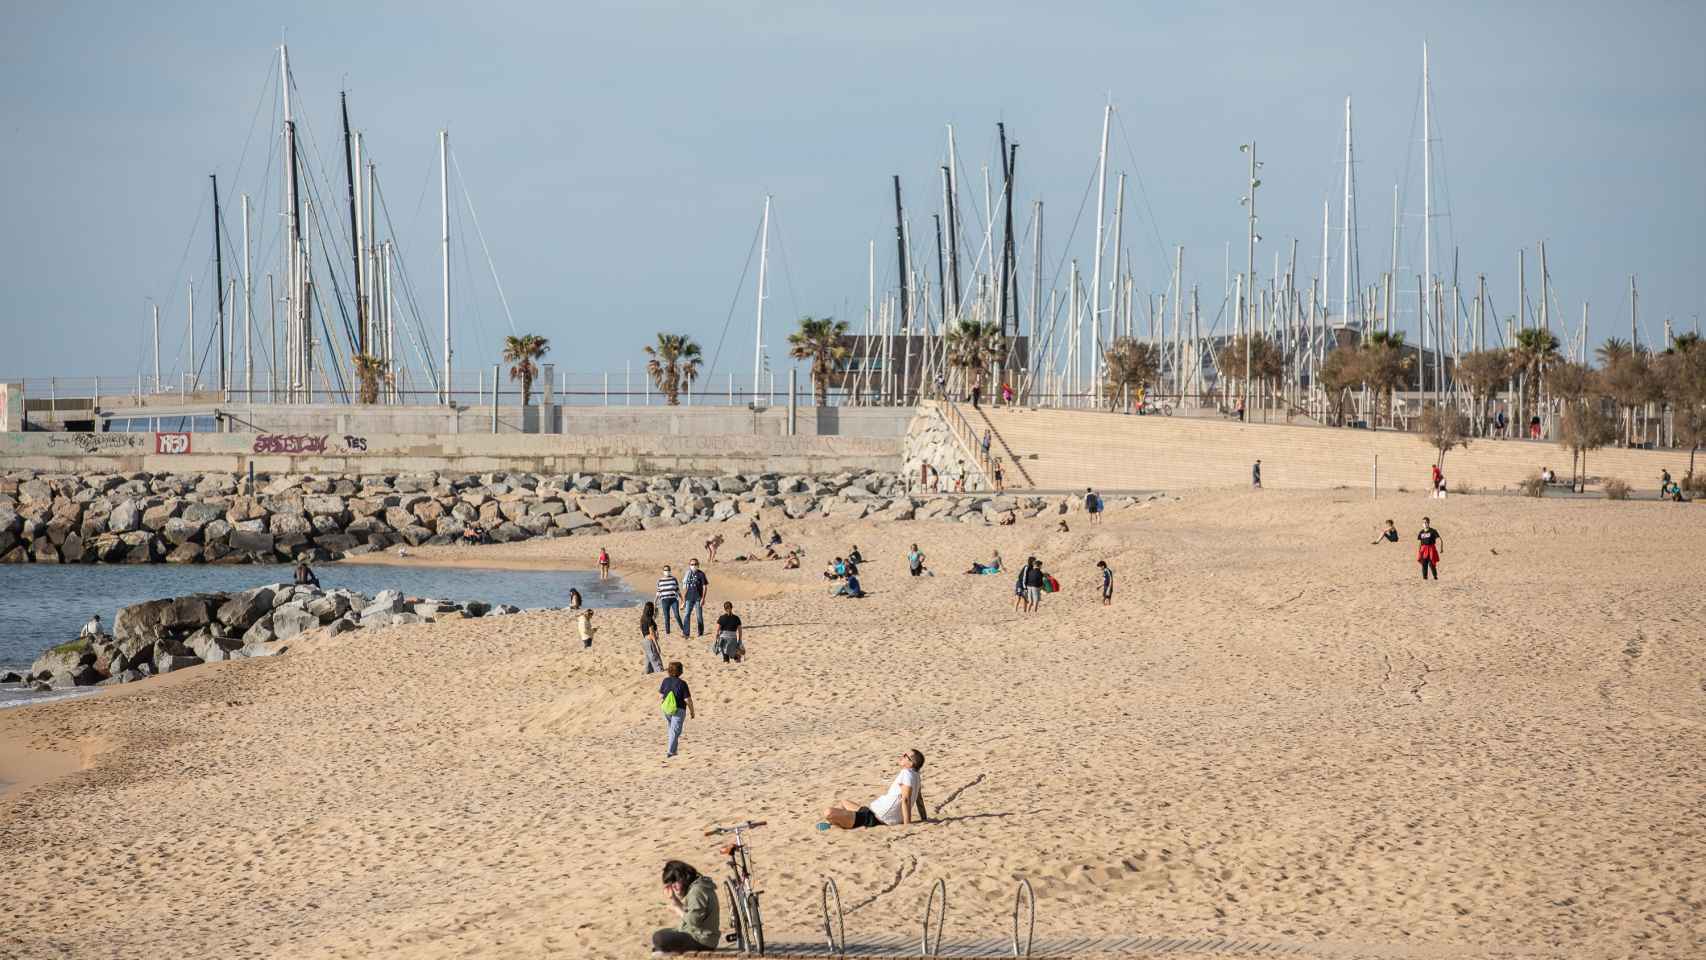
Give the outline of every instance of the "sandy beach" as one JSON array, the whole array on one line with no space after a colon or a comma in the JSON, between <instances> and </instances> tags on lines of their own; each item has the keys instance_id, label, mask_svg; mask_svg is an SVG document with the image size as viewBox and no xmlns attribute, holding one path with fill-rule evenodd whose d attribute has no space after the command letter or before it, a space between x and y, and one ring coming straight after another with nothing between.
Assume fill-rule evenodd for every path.
<instances>
[{"instance_id":1,"label":"sandy beach","mask_svg":"<svg viewBox=\"0 0 1706 960\"><path fill-rule=\"evenodd\" d=\"M620 535L421 551L405 562L590 567L600 542L641 592L664 561L682 567L715 529L729 537L711 573L713 605L732 597L747 626L748 662L724 666L700 639L665 638L665 657L683 660L700 711L667 764L654 678L641 674L634 611L611 612L588 652L564 612L388 628L302 641L281 658L212 664L80 700L0 712L6 767L38 772L0 795L3 957L632 957L646 955L651 930L675 922L657 882L662 860L679 857L721 880L708 823L768 819L751 838L771 942L818 944L820 881L837 879L851 941L916 932L931 884L944 878L951 896L946 942L1006 939L1017 877L1035 885L1038 938L1209 937L1336 956L1706 956L1706 618L1699 596L1704 510L1676 504L1485 497L1364 499L1341 493L1182 492L1089 520L1080 512L1001 527L938 522L778 521L809 553L801 570L738 562L744 521ZM895 775L895 755L912 746L925 752L924 792L935 823L849 832L813 829L829 801L874 799ZM960 574L997 547L1010 564L1035 553L1065 585L1033 616L1013 611L1011 577ZM868 599L831 599L819 575L825 560L858 544ZM1421 582L1412 539L1425 513L1443 535L1442 581ZM902 556L916 541L938 575L909 578ZM1099 605L1096 560L1116 570L1115 605ZM1396 519L1403 543L1370 545L1385 518Z\"/></svg>"}]
</instances>

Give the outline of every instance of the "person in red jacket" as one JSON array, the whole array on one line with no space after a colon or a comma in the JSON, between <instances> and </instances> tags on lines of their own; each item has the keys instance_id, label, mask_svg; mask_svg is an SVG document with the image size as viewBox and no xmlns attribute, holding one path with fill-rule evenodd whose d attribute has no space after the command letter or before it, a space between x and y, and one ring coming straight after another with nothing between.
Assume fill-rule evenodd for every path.
<instances>
[{"instance_id":1,"label":"person in red jacket","mask_svg":"<svg viewBox=\"0 0 1706 960\"><path fill-rule=\"evenodd\" d=\"M1428 579L1431 570L1433 580L1438 580L1437 568L1440 557L1440 546L1442 539L1438 531L1431 526L1430 518L1424 517L1422 529L1418 532L1418 560L1421 566L1423 579Z\"/></svg>"}]
</instances>

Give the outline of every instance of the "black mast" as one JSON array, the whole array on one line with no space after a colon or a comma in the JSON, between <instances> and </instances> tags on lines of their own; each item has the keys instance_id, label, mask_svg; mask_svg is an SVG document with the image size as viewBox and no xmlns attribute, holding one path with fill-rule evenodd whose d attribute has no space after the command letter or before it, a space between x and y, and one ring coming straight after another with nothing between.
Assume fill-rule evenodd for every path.
<instances>
[{"instance_id":1,"label":"black mast","mask_svg":"<svg viewBox=\"0 0 1706 960\"><path fill-rule=\"evenodd\" d=\"M941 166L947 198L947 214L948 218L947 233L948 255L951 270L950 277L952 282L950 294L954 317L958 317L960 310L960 288L959 265L957 246L957 224L956 201L952 173L949 167Z\"/></svg>"},{"instance_id":2,"label":"black mast","mask_svg":"<svg viewBox=\"0 0 1706 960\"><path fill-rule=\"evenodd\" d=\"M900 181L898 175L893 175L896 217L897 254L899 274L901 329L910 336L910 320L906 240L904 231Z\"/></svg>"},{"instance_id":3,"label":"black mast","mask_svg":"<svg viewBox=\"0 0 1706 960\"><path fill-rule=\"evenodd\" d=\"M944 259L943 236L941 218L939 214L933 214L933 219L935 223L938 266L939 294L940 309L945 324L947 315L946 310L947 285L944 273Z\"/></svg>"},{"instance_id":4,"label":"black mast","mask_svg":"<svg viewBox=\"0 0 1706 960\"><path fill-rule=\"evenodd\" d=\"M1013 275L1015 266L1012 208L1013 186L1013 172L1016 165L1016 143L1009 147L1005 134L1004 122L998 122L998 132L1003 168L1004 227L999 316L1001 335L1008 336L1008 316L1016 316L1016 308L1010 312L1010 303L1016 291Z\"/></svg>"},{"instance_id":5,"label":"black mast","mask_svg":"<svg viewBox=\"0 0 1706 960\"><path fill-rule=\"evenodd\" d=\"M352 141L347 104L347 93L340 91L340 102L343 126L351 233L352 259L358 331L358 353L365 356L368 352L368 327L362 289L361 250L358 241L358 213L356 201L352 147Z\"/></svg>"},{"instance_id":6,"label":"black mast","mask_svg":"<svg viewBox=\"0 0 1706 960\"><path fill-rule=\"evenodd\" d=\"M210 174L212 185L214 214L213 223L213 234L216 274L216 310L217 348L219 352L219 382L221 391L227 387L226 357L224 315L224 287L220 236L221 228L220 209L216 174Z\"/></svg>"}]
</instances>

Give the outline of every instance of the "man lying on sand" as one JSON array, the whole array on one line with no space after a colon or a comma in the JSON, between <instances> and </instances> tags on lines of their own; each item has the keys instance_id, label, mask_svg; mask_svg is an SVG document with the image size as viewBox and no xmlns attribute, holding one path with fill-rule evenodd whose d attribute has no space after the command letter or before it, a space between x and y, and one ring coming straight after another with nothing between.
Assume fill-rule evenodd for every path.
<instances>
[{"instance_id":1,"label":"man lying on sand","mask_svg":"<svg viewBox=\"0 0 1706 960\"><path fill-rule=\"evenodd\" d=\"M838 801L825 812L823 821L818 824L819 829L827 829L831 826L847 829L867 828L883 825L901 825L916 822L929 822L922 791L920 772L924 763L924 754L913 748L900 756L900 770L886 793L865 807L848 800ZM912 814L916 808L916 821Z\"/></svg>"}]
</instances>

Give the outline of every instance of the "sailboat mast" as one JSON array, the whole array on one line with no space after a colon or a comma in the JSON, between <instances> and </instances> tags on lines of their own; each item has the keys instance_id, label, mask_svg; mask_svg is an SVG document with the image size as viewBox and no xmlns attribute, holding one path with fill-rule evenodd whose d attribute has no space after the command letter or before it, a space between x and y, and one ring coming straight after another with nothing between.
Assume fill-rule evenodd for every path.
<instances>
[{"instance_id":1,"label":"sailboat mast","mask_svg":"<svg viewBox=\"0 0 1706 960\"><path fill-rule=\"evenodd\" d=\"M346 92L340 91L340 99L346 171L346 194L349 212L354 295L357 313L357 354L365 355L369 352L368 335L368 311L363 296L362 235L358 212L359 208L358 185L355 172L358 164L350 126Z\"/></svg>"},{"instance_id":2,"label":"sailboat mast","mask_svg":"<svg viewBox=\"0 0 1706 960\"><path fill-rule=\"evenodd\" d=\"M768 240L768 224L770 212L771 197L766 194L761 225L761 254L757 293L754 368L754 386L753 391L755 404L761 388L761 380L763 365L763 325L764 305L766 296Z\"/></svg>"},{"instance_id":3,"label":"sailboat mast","mask_svg":"<svg viewBox=\"0 0 1706 960\"><path fill-rule=\"evenodd\" d=\"M1099 386L1101 372L1097 347L1100 337L1101 278L1104 247L1104 219L1106 203L1106 165L1112 106L1111 101L1105 105L1098 161L1098 205L1096 219L1094 259L1092 269L1090 315L1091 327L1089 345L1092 352L1090 360L1090 378L1092 386Z\"/></svg>"},{"instance_id":4,"label":"sailboat mast","mask_svg":"<svg viewBox=\"0 0 1706 960\"><path fill-rule=\"evenodd\" d=\"M1422 348L1426 351L1428 341L1429 313L1427 307L1427 294L1433 275L1431 268L1432 187L1431 182L1431 96L1429 79L1428 48L1424 40L1423 53L1423 88L1422 92L1424 120L1424 277L1419 295L1420 322L1422 329Z\"/></svg>"},{"instance_id":5,"label":"sailboat mast","mask_svg":"<svg viewBox=\"0 0 1706 960\"><path fill-rule=\"evenodd\" d=\"M441 129L439 134L441 170L441 275L443 330L443 375L441 391L443 404L452 403L452 376L453 360L451 326L450 285L450 237L448 215L448 129Z\"/></svg>"},{"instance_id":6,"label":"sailboat mast","mask_svg":"<svg viewBox=\"0 0 1706 960\"><path fill-rule=\"evenodd\" d=\"M1353 189L1352 99L1348 95L1345 100L1345 123L1344 192L1342 218L1342 242L1341 257L1342 261L1341 306L1342 315L1348 320L1352 314L1351 304L1349 297L1351 274L1351 246L1352 208L1354 201Z\"/></svg>"},{"instance_id":7,"label":"sailboat mast","mask_svg":"<svg viewBox=\"0 0 1706 960\"><path fill-rule=\"evenodd\" d=\"M244 382L245 402L253 403L253 359L252 342L254 326L252 296L252 258L250 234L249 195L245 193L240 196L243 225L243 295L244 317Z\"/></svg>"},{"instance_id":8,"label":"sailboat mast","mask_svg":"<svg viewBox=\"0 0 1706 960\"><path fill-rule=\"evenodd\" d=\"M1113 319L1110 326L1111 336L1123 333L1126 337L1131 335L1129 314L1125 318L1125 325L1122 330L1120 323L1121 316L1118 306L1118 291L1122 290L1121 277L1121 262L1120 258L1123 241L1123 207L1125 175L1122 171L1117 178L1113 241L1114 276L1110 288L1115 294L1116 299Z\"/></svg>"},{"instance_id":9,"label":"sailboat mast","mask_svg":"<svg viewBox=\"0 0 1706 960\"><path fill-rule=\"evenodd\" d=\"M225 291L220 236L221 221L217 182L217 174L209 176L212 182L213 208L213 235L215 270L216 315L217 335L215 340L219 350L219 389L224 390L229 388L226 358Z\"/></svg>"}]
</instances>

